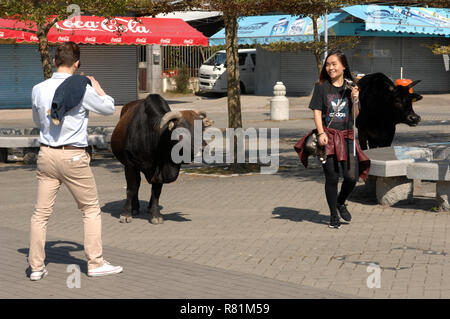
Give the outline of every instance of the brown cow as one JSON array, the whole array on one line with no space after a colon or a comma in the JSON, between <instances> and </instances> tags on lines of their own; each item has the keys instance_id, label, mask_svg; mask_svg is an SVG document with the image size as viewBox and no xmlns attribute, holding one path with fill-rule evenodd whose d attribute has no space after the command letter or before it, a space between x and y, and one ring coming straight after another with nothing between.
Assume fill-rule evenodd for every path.
<instances>
[{"instance_id":1,"label":"brown cow","mask_svg":"<svg viewBox=\"0 0 450 319\"><path fill-rule=\"evenodd\" d=\"M193 144L194 120L201 120L203 128L212 125L213 121L209 120L204 112L190 111L171 111L167 102L160 95L151 94L144 100L133 101L125 105L121 112L120 119L111 137L111 148L117 159L124 165L127 184L127 196L120 221L130 223L133 215L139 214L139 207L138 192L141 180L141 171L145 176L146 180L152 185L152 193L148 209L150 216L150 222L154 224L163 223L163 219L159 207L159 199L163 184L175 181L178 177L181 164L173 161L171 157L171 149L178 141L170 139L172 131L177 128L186 128L191 134L191 143L192 147L191 154L194 154Z\"/></svg>"}]
</instances>

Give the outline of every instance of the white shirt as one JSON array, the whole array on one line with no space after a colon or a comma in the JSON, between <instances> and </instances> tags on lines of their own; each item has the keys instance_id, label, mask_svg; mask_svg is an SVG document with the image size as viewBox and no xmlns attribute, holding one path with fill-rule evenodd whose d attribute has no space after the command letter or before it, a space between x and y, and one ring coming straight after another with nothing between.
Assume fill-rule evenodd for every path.
<instances>
[{"instance_id":1,"label":"white shirt","mask_svg":"<svg viewBox=\"0 0 450 319\"><path fill-rule=\"evenodd\" d=\"M54 125L48 112L51 108L53 97L58 86L67 78L71 76L67 73L55 72L52 77L34 86L32 92L32 101L33 119L35 123L40 129L40 142L51 146L72 145L78 147L84 147L88 146L88 136L87 131L89 110L104 115L111 115L115 112L114 99L108 95L100 96L92 86L87 85L85 94L80 104L66 112L59 125Z\"/></svg>"}]
</instances>

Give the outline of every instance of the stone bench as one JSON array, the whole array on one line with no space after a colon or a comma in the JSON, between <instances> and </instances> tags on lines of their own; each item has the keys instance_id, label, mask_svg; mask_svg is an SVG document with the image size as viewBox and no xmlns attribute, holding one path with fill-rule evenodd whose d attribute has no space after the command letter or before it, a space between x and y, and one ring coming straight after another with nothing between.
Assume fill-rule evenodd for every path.
<instances>
[{"instance_id":1,"label":"stone bench","mask_svg":"<svg viewBox=\"0 0 450 319\"><path fill-rule=\"evenodd\" d=\"M429 162L422 162L412 163L408 165L407 170L407 177L411 179L415 179L436 181L436 196L438 203L439 209L443 211L449 211L450 209L449 201L450 197L450 160L440 160Z\"/></svg>"},{"instance_id":2,"label":"stone bench","mask_svg":"<svg viewBox=\"0 0 450 319\"><path fill-rule=\"evenodd\" d=\"M29 136L11 135L6 136L0 136L0 162L7 162L8 154L8 149L15 148L24 148L24 158L33 156L28 154L36 154L40 146L39 140L39 136ZM98 145L103 146L110 142L110 136L106 136L98 134L93 135L88 135L89 152L92 153L92 146Z\"/></svg>"},{"instance_id":3,"label":"stone bench","mask_svg":"<svg viewBox=\"0 0 450 319\"><path fill-rule=\"evenodd\" d=\"M368 178L366 182L366 191L372 195L376 196L378 203L390 206L395 204L400 201L405 200L412 203L414 186L413 179L407 178L407 167L411 164L418 162L431 161L433 158L433 153L430 149L423 147L415 147L395 146L389 147L371 149L364 152L371 159L371 166Z\"/></svg>"}]
</instances>

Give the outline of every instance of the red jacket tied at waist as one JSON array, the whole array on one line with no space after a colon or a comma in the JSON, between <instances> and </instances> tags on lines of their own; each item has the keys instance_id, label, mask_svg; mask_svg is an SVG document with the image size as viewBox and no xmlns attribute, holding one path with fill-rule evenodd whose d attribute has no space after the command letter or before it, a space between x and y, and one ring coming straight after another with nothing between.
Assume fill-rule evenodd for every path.
<instances>
[{"instance_id":1,"label":"red jacket tied at waist","mask_svg":"<svg viewBox=\"0 0 450 319\"><path fill-rule=\"evenodd\" d=\"M344 130L342 131L330 128L325 128L325 131L328 137L328 142L325 147L326 155L336 155L337 161L347 161L346 139L353 140L354 138L354 134L353 130ZM359 176L365 180L369 174L370 164L370 159L364 154L359 145L358 141L356 141L356 153L358 157L359 167ZM304 146L306 139L312 132L311 131L304 137L298 141L294 147L301 161L306 168L308 165L308 158L310 154L304 151ZM352 153L352 150L349 151Z\"/></svg>"}]
</instances>

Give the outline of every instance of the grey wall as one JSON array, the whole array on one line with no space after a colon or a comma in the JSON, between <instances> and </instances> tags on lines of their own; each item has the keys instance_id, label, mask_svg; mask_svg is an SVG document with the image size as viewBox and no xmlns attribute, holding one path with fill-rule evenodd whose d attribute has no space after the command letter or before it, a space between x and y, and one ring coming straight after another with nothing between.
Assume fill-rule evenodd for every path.
<instances>
[{"instance_id":1,"label":"grey wall","mask_svg":"<svg viewBox=\"0 0 450 319\"><path fill-rule=\"evenodd\" d=\"M317 73L315 63L315 59L312 53L306 52L277 52L267 51L257 47L257 65L255 75L255 94L273 96L273 88L277 81L282 81L286 87L287 95L296 96L307 95L311 94L315 83L317 80Z\"/></svg>"},{"instance_id":2,"label":"grey wall","mask_svg":"<svg viewBox=\"0 0 450 319\"><path fill-rule=\"evenodd\" d=\"M403 77L414 80L421 79L421 83L417 84L414 89L417 93L450 93L450 71L445 71L443 55L434 55L425 45L436 43L450 45L450 39L446 38L406 37L363 37L354 49L344 50L352 71L367 74L381 71L393 80L400 78L400 67L403 66ZM255 95L273 95L273 87L277 81L282 81L286 87L287 95L295 96L310 95L318 78L315 59L312 53L306 52L269 52L257 47L257 60L255 86Z\"/></svg>"},{"instance_id":3,"label":"grey wall","mask_svg":"<svg viewBox=\"0 0 450 319\"><path fill-rule=\"evenodd\" d=\"M444 61L442 55L435 55L424 45L430 45L434 43L439 43L443 45L450 45L450 39L439 38L411 37L364 37L360 42L355 49L345 51L350 65L353 72L358 71L366 74L377 72L381 72L385 74L393 80L400 78L400 69L403 65L403 78L408 78L414 80L423 80L413 88L417 93L450 93L450 72L445 70Z\"/></svg>"},{"instance_id":4,"label":"grey wall","mask_svg":"<svg viewBox=\"0 0 450 319\"><path fill-rule=\"evenodd\" d=\"M107 94L113 97L116 105L121 105L137 99L137 71L138 67L136 46L120 45L80 45L80 53L81 67L79 71L95 77Z\"/></svg>"},{"instance_id":5,"label":"grey wall","mask_svg":"<svg viewBox=\"0 0 450 319\"><path fill-rule=\"evenodd\" d=\"M281 54L278 52L272 52L257 48L257 59L255 71L255 95L273 95L273 88L277 81L281 81Z\"/></svg>"}]
</instances>

